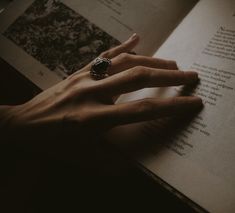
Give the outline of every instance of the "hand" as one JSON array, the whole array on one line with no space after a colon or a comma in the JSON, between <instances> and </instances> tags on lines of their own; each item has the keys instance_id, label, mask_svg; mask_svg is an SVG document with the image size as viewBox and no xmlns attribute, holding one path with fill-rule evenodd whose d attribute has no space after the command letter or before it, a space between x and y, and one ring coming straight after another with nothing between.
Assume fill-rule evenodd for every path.
<instances>
[{"instance_id":1,"label":"hand","mask_svg":"<svg viewBox=\"0 0 235 213\"><path fill-rule=\"evenodd\" d=\"M177 70L177 66L175 62L143 56L128 54L137 44L139 40L138 36L135 34L122 44L101 54L102 57L106 57L112 59L112 65L109 71L110 76L104 79L96 81L91 78L89 72L91 64L78 71L53 87L43 92L28 102L22 105L11 107L5 107L5 120L11 133L18 132L14 135L23 135L32 139L42 136L42 138L55 138L64 135L76 134L76 137L86 138L93 136L101 135L107 130L119 125L153 119L161 117L174 115L192 111L201 107L202 103L201 99L197 97L176 97L162 100L151 98L119 104L115 104L115 99L122 94L149 87L161 87L181 85L194 83L198 80L198 76L196 72L185 72Z\"/></svg>"}]
</instances>

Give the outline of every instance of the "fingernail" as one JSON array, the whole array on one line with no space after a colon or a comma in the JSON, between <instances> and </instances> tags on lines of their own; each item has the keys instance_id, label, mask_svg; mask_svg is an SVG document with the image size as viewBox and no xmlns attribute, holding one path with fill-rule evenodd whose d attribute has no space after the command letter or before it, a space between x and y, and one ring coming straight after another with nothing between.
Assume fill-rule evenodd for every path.
<instances>
[{"instance_id":1,"label":"fingernail","mask_svg":"<svg viewBox=\"0 0 235 213\"><path fill-rule=\"evenodd\" d=\"M178 69L178 66L176 61L173 61L174 66L175 64L176 69Z\"/></svg>"},{"instance_id":2,"label":"fingernail","mask_svg":"<svg viewBox=\"0 0 235 213\"><path fill-rule=\"evenodd\" d=\"M187 71L189 72L185 72L187 77L187 80L190 82L195 82L199 80L198 75L198 73L194 71Z\"/></svg>"},{"instance_id":3,"label":"fingernail","mask_svg":"<svg viewBox=\"0 0 235 213\"><path fill-rule=\"evenodd\" d=\"M138 37L137 33L135 33L129 38L132 40L134 40L138 38Z\"/></svg>"},{"instance_id":4,"label":"fingernail","mask_svg":"<svg viewBox=\"0 0 235 213\"><path fill-rule=\"evenodd\" d=\"M193 101L198 102L200 102L201 104L202 100L200 97L196 96L192 96Z\"/></svg>"},{"instance_id":5,"label":"fingernail","mask_svg":"<svg viewBox=\"0 0 235 213\"><path fill-rule=\"evenodd\" d=\"M194 106L199 108L203 107L203 102L201 98L197 96L193 96L192 98L191 96L191 99L194 104Z\"/></svg>"},{"instance_id":6,"label":"fingernail","mask_svg":"<svg viewBox=\"0 0 235 213\"><path fill-rule=\"evenodd\" d=\"M129 39L124 43L127 43L138 39L140 37L136 34L138 33L134 33L134 35L133 33L131 37L129 37Z\"/></svg>"},{"instance_id":7,"label":"fingernail","mask_svg":"<svg viewBox=\"0 0 235 213\"><path fill-rule=\"evenodd\" d=\"M171 69L176 69L177 71L178 67L177 62L173 60L169 60L168 64L168 68Z\"/></svg>"}]
</instances>

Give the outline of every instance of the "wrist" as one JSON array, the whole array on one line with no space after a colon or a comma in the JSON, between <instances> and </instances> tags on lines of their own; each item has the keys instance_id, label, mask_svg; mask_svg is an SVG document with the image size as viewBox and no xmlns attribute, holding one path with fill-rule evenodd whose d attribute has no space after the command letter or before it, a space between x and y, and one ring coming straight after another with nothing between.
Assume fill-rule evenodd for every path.
<instances>
[{"instance_id":1,"label":"wrist","mask_svg":"<svg viewBox=\"0 0 235 213\"><path fill-rule=\"evenodd\" d=\"M11 125L13 121L15 116L14 113L14 109L13 111L14 106L0 106L0 129L4 129Z\"/></svg>"},{"instance_id":2,"label":"wrist","mask_svg":"<svg viewBox=\"0 0 235 213\"><path fill-rule=\"evenodd\" d=\"M18 106L0 106L0 125L1 137L7 141L7 140L12 138L16 136L18 134L16 134L19 124L17 117Z\"/></svg>"}]
</instances>

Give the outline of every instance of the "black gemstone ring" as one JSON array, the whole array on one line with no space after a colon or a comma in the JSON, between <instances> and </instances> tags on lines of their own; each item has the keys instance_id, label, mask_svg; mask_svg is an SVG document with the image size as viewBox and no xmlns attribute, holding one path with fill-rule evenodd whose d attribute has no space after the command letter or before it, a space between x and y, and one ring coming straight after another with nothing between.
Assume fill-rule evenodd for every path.
<instances>
[{"instance_id":1,"label":"black gemstone ring","mask_svg":"<svg viewBox=\"0 0 235 213\"><path fill-rule=\"evenodd\" d=\"M91 71L90 69L90 74L93 79L98 80L102 79L108 76L108 69L110 68L111 64L111 60L107 58L98 57L92 62Z\"/></svg>"}]
</instances>

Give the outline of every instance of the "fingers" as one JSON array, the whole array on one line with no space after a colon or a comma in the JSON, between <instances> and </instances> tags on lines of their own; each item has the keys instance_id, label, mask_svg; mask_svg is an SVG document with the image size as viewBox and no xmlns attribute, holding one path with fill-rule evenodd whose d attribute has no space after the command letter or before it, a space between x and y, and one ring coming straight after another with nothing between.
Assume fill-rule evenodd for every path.
<instances>
[{"instance_id":1,"label":"fingers","mask_svg":"<svg viewBox=\"0 0 235 213\"><path fill-rule=\"evenodd\" d=\"M202 100L197 97L173 97L175 98L164 99L166 100L149 99L145 99L138 101L129 102L129 103L118 104L111 106L108 113L109 115L107 116L112 123L113 126L117 125L121 125L131 123L144 121L149 120L153 120L161 117L165 117L179 115L183 115L183 114L198 110L202 108Z\"/></svg>"},{"instance_id":2,"label":"fingers","mask_svg":"<svg viewBox=\"0 0 235 213\"><path fill-rule=\"evenodd\" d=\"M133 34L127 41L123 43L118 46L104 52L99 56L111 59L112 59L112 65L110 71L109 69L109 74L112 75L130 68L137 66L143 66L155 68L166 69L178 69L177 65L175 61L166 60L143 56L138 55L130 54L135 46L137 45L139 41L139 37L137 34ZM89 71L91 66L91 63L86 66L72 75L76 75L79 73Z\"/></svg>"},{"instance_id":3,"label":"fingers","mask_svg":"<svg viewBox=\"0 0 235 213\"><path fill-rule=\"evenodd\" d=\"M117 56L122 53L127 53L132 51L134 47L138 44L139 40L139 37L135 32L128 40L118 46L115 47L102 53L101 56L102 57L108 58L111 59Z\"/></svg>"},{"instance_id":4,"label":"fingers","mask_svg":"<svg viewBox=\"0 0 235 213\"><path fill-rule=\"evenodd\" d=\"M99 84L101 91L106 91L106 94L109 93L109 95L113 96L131 92L144 88L159 87L175 86L194 83L198 81L198 73L190 71L185 72L177 70L170 70L168 71L145 67L140 67L136 67L122 72L104 79L97 82Z\"/></svg>"},{"instance_id":5,"label":"fingers","mask_svg":"<svg viewBox=\"0 0 235 213\"><path fill-rule=\"evenodd\" d=\"M177 70L178 69L177 65L175 61L166 60L155 58L144 56L136 55L132 55L127 53L123 53L112 59L112 65L109 71L109 74L112 75L125 70L128 69L138 66L143 66L152 68L167 69Z\"/></svg>"}]
</instances>

